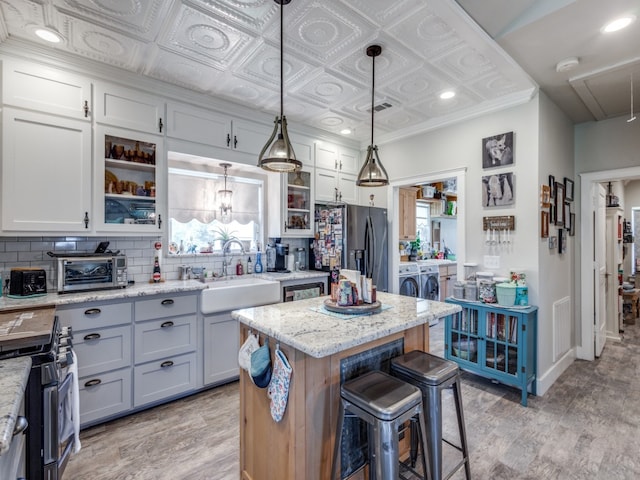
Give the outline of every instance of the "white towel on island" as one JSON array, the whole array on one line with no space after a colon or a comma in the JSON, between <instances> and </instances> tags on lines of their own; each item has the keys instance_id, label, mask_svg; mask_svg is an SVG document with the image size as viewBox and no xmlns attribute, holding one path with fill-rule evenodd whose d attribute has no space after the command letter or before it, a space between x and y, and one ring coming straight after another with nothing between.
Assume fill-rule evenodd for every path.
<instances>
[{"instance_id":1,"label":"white towel on island","mask_svg":"<svg viewBox=\"0 0 640 480\"><path fill-rule=\"evenodd\" d=\"M68 368L72 376L72 382L70 394L71 396L72 412L72 416L74 432L74 453L79 453L81 446L79 435L80 429L80 416L79 393L78 366L76 353L72 349L73 364Z\"/></svg>"}]
</instances>

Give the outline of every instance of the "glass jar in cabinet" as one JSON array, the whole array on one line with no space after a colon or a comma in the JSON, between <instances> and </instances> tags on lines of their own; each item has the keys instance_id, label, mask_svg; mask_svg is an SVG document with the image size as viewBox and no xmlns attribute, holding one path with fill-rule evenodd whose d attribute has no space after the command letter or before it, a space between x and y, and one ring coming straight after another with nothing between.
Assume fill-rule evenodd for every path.
<instances>
[{"instance_id":1,"label":"glass jar in cabinet","mask_svg":"<svg viewBox=\"0 0 640 480\"><path fill-rule=\"evenodd\" d=\"M98 169L96 191L96 215L101 230L135 232L142 233L146 231L156 234L162 227L162 217L158 207L158 193L164 191L158 183L159 166L162 162L161 138L136 132L122 131L104 128L98 138L103 140L99 145L95 158L104 160L96 162L103 167Z\"/></svg>"}]
</instances>

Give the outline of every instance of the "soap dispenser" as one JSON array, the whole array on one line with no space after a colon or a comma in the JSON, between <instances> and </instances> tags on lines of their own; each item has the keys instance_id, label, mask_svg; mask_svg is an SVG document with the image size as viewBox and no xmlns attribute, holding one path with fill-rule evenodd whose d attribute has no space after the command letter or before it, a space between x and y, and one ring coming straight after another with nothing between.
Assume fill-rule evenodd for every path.
<instances>
[{"instance_id":1,"label":"soap dispenser","mask_svg":"<svg viewBox=\"0 0 640 480\"><path fill-rule=\"evenodd\" d=\"M261 260L261 253L259 250L256 254L256 260L254 270L255 273L262 273L263 271L263 266Z\"/></svg>"},{"instance_id":2,"label":"soap dispenser","mask_svg":"<svg viewBox=\"0 0 640 480\"><path fill-rule=\"evenodd\" d=\"M243 275L243 267L242 263L240 259L239 258L236 267L236 275Z\"/></svg>"}]
</instances>

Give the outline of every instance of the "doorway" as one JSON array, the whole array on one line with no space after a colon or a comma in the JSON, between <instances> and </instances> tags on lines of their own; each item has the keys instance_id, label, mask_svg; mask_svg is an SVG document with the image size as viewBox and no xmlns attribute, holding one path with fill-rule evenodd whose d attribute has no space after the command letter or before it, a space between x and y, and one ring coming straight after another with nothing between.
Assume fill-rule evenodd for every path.
<instances>
[{"instance_id":1,"label":"doorway","mask_svg":"<svg viewBox=\"0 0 640 480\"><path fill-rule=\"evenodd\" d=\"M620 169L580 174L580 240L579 261L580 269L579 274L580 280L579 284L580 288L579 302L580 322L577 326L580 330L576 337L580 340L576 350L577 358L591 361L595 359L594 331L594 320L596 316L593 299L596 293L592 274L594 266L593 264L595 215L596 207L593 200L594 196L594 190L598 184L611 181L636 179L640 178L640 167L631 167Z\"/></svg>"}]
</instances>

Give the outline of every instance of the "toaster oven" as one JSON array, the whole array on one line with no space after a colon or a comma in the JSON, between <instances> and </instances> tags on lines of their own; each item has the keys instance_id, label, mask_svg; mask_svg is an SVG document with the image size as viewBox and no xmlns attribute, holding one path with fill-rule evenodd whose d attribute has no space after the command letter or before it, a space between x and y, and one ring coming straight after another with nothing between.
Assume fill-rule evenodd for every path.
<instances>
[{"instance_id":1,"label":"toaster oven","mask_svg":"<svg viewBox=\"0 0 640 480\"><path fill-rule=\"evenodd\" d=\"M65 293L126 287L128 283L127 272L127 258L123 255L97 255L85 257L58 257L58 276L57 281L58 293Z\"/></svg>"}]
</instances>

